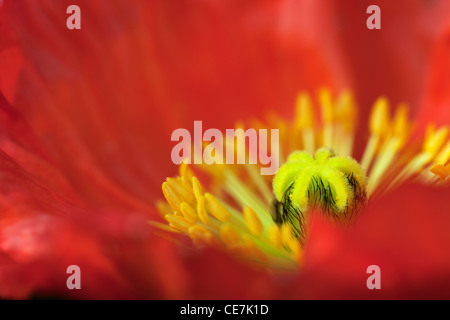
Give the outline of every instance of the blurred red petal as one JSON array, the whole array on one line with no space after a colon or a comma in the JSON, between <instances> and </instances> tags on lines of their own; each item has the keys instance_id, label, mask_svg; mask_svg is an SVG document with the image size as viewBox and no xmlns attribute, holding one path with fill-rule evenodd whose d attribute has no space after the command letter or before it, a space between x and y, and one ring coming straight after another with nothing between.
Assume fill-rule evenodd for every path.
<instances>
[{"instance_id":1,"label":"blurred red petal","mask_svg":"<svg viewBox=\"0 0 450 320\"><path fill-rule=\"evenodd\" d=\"M7 23L4 11L0 2L0 71L0 92L11 102L13 99L17 89L18 76L22 66L22 51L19 49L15 40L13 32Z\"/></svg>"},{"instance_id":2,"label":"blurred red petal","mask_svg":"<svg viewBox=\"0 0 450 320\"><path fill-rule=\"evenodd\" d=\"M434 123L437 125L448 125L450 122L450 24L449 26L444 30L436 44L433 53L433 58L431 61L427 84L422 103L422 109L418 119L423 126L430 122Z\"/></svg>"},{"instance_id":3,"label":"blurred red petal","mask_svg":"<svg viewBox=\"0 0 450 320\"><path fill-rule=\"evenodd\" d=\"M345 229L339 228L322 219L316 217L312 223L309 240L305 248L305 265L297 286L303 288L297 296L312 298L354 299L375 298L403 299L408 298L449 298L450 278L448 271L450 267L450 254L448 247L450 240L450 215L450 205L447 200L448 188L438 189L416 185L408 185L375 200L361 215L355 225ZM381 290L369 290L365 284L370 275L365 272L370 265L378 265L381 270ZM294 290L290 293L295 294Z\"/></svg>"},{"instance_id":4,"label":"blurred red petal","mask_svg":"<svg viewBox=\"0 0 450 320\"><path fill-rule=\"evenodd\" d=\"M178 270L179 259L172 245L161 238L151 235L152 230L146 222L151 218L151 213L127 212L107 212L96 210L87 210L73 205L41 184L1 150L0 160L0 296L8 298L25 298L38 294L42 296L90 298L159 298L174 294L182 272ZM79 265L82 273L82 290L68 290L66 286L67 277L66 270L69 265ZM162 254L161 264L154 263L153 258ZM166 272L170 272L171 277L161 276Z\"/></svg>"},{"instance_id":5,"label":"blurred red petal","mask_svg":"<svg viewBox=\"0 0 450 320\"><path fill-rule=\"evenodd\" d=\"M278 279L265 270L258 270L248 265L242 261L238 261L230 256L230 254L212 249L206 249L204 250L190 251L186 254L183 261L185 270L189 276L186 279L184 290L180 292L182 299L218 299L222 300L249 299L273 299L277 297L278 286L277 281L283 278Z\"/></svg>"},{"instance_id":6,"label":"blurred red petal","mask_svg":"<svg viewBox=\"0 0 450 320\"><path fill-rule=\"evenodd\" d=\"M170 132L180 126L191 128L194 120L204 120L205 126L232 127L238 118L250 118L262 114L263 110L278 108L283 113L290 113L297 90L329 86L337 90L349 84L340 60L339 49L329 16L333 6L312 2L299 5L296 1L255 1L250 4L200 1L195 2L137 1L131 6L125 1L82 1L77 3L82 10L82 30L70 31L65 28L65 9L71 2L44 0L38 3L34 1L5 1L5 7L27 61L15 104L74 186L93 202L104 206L111 202L122 207L140 203L141 210L160 195L160 182L174 170L170 160ZM308 17L323 13L323 17L308 19L301 25L291 16L293 11ZM310 30L317 30L314 37L310 37Z\"/></svg>"},{"instance_id":7,"label":"blurred red petal","mask_svg":"<svg viewBox=\"0 0 450 320\"><path fill-rule=\"evenodd\" d=\"M385 95L395 104L402 102L410 103L414 109L418 107L421 92L423 88L432 46L447 20L450 13L450 5L448 1L404 0L393 1L385 0L374 1L364 0L339 2L339 6L336 6L345 54L350 63L351 74L354 78L355 92L363 105L371 104L381 95ZM365 26L369 15L365 12L370 5L379 5L381 12L381 30L370 30Z\"/></svg>"}]
</instances>

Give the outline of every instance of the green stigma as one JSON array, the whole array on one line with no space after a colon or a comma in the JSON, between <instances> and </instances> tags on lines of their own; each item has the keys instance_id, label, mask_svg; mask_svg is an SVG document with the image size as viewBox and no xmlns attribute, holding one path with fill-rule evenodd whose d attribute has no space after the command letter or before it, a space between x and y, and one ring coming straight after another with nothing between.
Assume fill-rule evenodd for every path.
<instances>
[{"instance_id":1,"label":"green stigma","mask_svg":"<svg viewBox=\"0 0 450 320\"><path fill-rule=\"evenodd\" d=\"M273 180L273 191L275 196L274 205L274 221L279 224L290 223L295 235L301 239L305 233L304 214L316 208L335 218L346 217L353 213L359 204L364 203L366 198L366 176L360 164L352 158L347 156L335 156L332 150L325 148L318 149L314 156L304 151L295 151L288 158L286 163L280 167Z\"/></svg>"}]
</instances>

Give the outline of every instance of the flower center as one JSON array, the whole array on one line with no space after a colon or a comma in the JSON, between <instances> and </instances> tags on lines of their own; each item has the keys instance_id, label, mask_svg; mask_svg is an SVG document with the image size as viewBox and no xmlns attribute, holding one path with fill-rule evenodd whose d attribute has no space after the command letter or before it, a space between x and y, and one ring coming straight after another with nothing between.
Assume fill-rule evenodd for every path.
<instances>
[{"instance_id":1,"label":"flower center","mask_svg":"<svg viewBox=\"0 0 450 320\"><path fill-rule=\"evenodd\" d=\"M365 202L366 196L366 177L363 169L357 161L348 156L335 156L333 150L326 148L320 148L314 156L304 151L295 151L288 157L287 161L277 172L273 181L273 189L275 197L274 204L274 222L281 224L286 223L291 226L296 237L302 239L304 235L304 215L317 207L334 218L347 217L361 204Z\"/></svg>"},{"instance_id":2,"label":"flower center","mask_svg":"<svg viewBox=\"0 0 450 320\"><path fill-rule=\"evenodd\" d=\"M180 234L190 237L195 246L211 245L232 251L234 255L263 268L270 266L279 269L297 269L302 260L304 240L307 236L307 216L313 209L323 212L334 221L343 222L350 221L361 207L408 180L414 180L436 187L450 183L450 140L450 128L446 126L439 128L429 125L425 135L412 135L413 125L408 115L408 107L402 103L392 116L388 100L382 97L375 101L369 121L368 138L359 163L352 158L356 128L358 123L357 106L350 92L344 92L335 100L329 90L322 90L316 102L306 93L299 94L296 103L296 114L292 121L280 118L274 113L264 122L252 122L252 128L278 128L280 134L279 157L282 165L273 178L260 175L260 164L228 165L218 164L189 166L185 163L180 164L178 177L167 178L161 187L166 201L158 202L158 209L166 223L154 221L149 222L160 230L167 231L164 235L180 244ZM208 181L208 192L203 188L198 178L204 176ZM315 113L320 110L320 117Z\"/></svg>"}]
</instances>

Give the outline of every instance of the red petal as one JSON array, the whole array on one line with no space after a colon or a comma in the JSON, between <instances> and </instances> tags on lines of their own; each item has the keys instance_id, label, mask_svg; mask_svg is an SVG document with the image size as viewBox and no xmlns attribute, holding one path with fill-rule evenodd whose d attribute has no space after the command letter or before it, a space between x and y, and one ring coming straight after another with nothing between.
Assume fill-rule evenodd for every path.
<instances>
[{"instance_id":1,"label":"red petal","mask_svg":"<svg viewBox=\"0 0 450 320\"><path fill-rule=\"evenodd\" d=\"M422 109L418 119L423 126L430 122L434 123L437 125L448 125L450 122L450 25L448 25L447 29L444 30L435 46L432 59L430 65L431 65L430 72L428 76L427 89L424 94L422 105Z\"/></svg>"},{"instance_id":2,"label":"red petal","mask_svg":"<svg viewBox=\"0 0 450 320\"><path fill-rule=\"evenodd\" d=\"M431 58L431 48L439 35L450 15L450 4L447 0L436 1L381 0L377 1L350 1L340 2L336 7L338 13L339 25L346 56L350 62L351 73L354 78L355 92L360 99L361 105L370 105L381 95L386 95L394 105L401 102L408 102L415 110L419 105L422 90L425 84L425 78L429 62ZM381 30L369 30L366 26L366 22L370 15L365 12L370 5L379 5L381 12ZM364 117L368 115L363 113Z\"/></svg>"},{"instance_id":3,"label":"red petal","mask_svg":"<svg viewBox=\"0 0 450 320\"><path fill-rule=\"evenodd\" d=\"M22 54L15 41L13 33L10 29L6 22L5 13L0 3L0 71L0 92L2 92L9 101L12 101L16 92L19 73L22 66Z\"/></svg>"},{"instance_id":4,"label":"red petal","mask_svg":"<svg viewBox=\"0 0 450 320\"><path fill-rule=\"evenodd\" d=\"M296 93L302 89L314 89L325 85L338 89L348 84L344 66L340 63L339 45L335 40L330 15L331 5L313 2L301 4L294 1L255 1L250 5L201 1L179 1L175 3L163 1L136 1L132 6L126 1L78 1L82 14L82 30L69 31L66 27L66 1L4 1L10 21L28 61L16 105L73 185L91 201L103 205L113 202L115 206L132 206L140 200L142 208L160 196L160 184L165 176L173 174L170 158L171 132L181 126L192 130L193 120L204 120L204 127L233 127L236 120L261 115L265 109L279 108L281 113L291 114ZM307 19L299 25L292 12L300 13ZM310 30L317 30L312 38Z\"/></svg>"},{"instance_id":5,"label":"red petal","mask_svg":"<svg viewBox=\"0 0 450 320\"><path fill-rule=\"evenodd\" d=\"M410 184L376 200L363 212L355 225L345 229L335 227L325 220L317 219L312 224L309 240L305 249L305 266L297 286L302 288L300 296L312 298L401 298L448 298L450 290L450 253L448 249L450 242L450 205L447 200L449 189L438 189ZM381 290L369 290L365 284L369 276L366 271L370 265L378 265L381 269ZM294 290L290 293L295 294Z\"/></svg>"},{"instance_id":6,"label":"red petal","mask_svg":"<svg viewBox=\"0 0 450 320\"><path fill-rule=\"evenodd\" d=\"M174 284L179 283L180 275L178 257L172 247L161 238L150 236L151 229L147 224L150 214L92 211L87 211L71 204L41 184L3 152L0 152L0 296L8 298L25 298L36 294L46 297L110 298L160 298L174 291ZM82 290L68 290L66 283L68 276L66 270L69 265L76 265L81 268ZM153 258L162 254L165 256L161 264L154 263ZM165 272L170 272L171 277L161 276Z\"/></svg>"}]
</instances>

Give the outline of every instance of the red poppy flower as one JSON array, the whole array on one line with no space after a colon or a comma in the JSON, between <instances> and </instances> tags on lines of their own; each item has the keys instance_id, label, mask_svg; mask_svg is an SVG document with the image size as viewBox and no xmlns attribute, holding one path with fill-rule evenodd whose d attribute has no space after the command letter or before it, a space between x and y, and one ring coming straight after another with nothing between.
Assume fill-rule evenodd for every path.
<instances>
[{"instance_id":1,"label":"red poppy flower","mask_svg":"<svg viewBox=\"0 0 450 320\"><path fill-rule=\"evenodd\" d=\"M422 130L429 121L441 126L450 123L447 105L449 32L445 24L450 11L447 1L377 1L382 10L382 30L368 30L365 25L367 6L374 3L327 1L262 1L242 2L180 1L135 1L132 6L126 1L76 1L82 12L82 30L67 30L66 25L68 1L3 1L0 5L0 50L1 130L0 296L17 298L47 296L102 298L231 298L392 297L443 297L448 291L448 227L444 195L449 190L409 184L379 197L366 207L352 226L343 229L326 219L313 217L303 248L285 229L277 231L288 248L289 264L298 257L302 266L289 271L268 272L234 259L233 254L209 247L199 251L178 243L146 222L159 218L154 202L162 197L160 183L176 172L170 158L170 133L178 127L191 128L193 120L202 120L205 127L230 128L240 119L263 118L263 114L274 109L280 116L289 118L298 91L315 92L326 86L330 97L350 88L360 106L354 151L355 159L364 158L370 105L382 94L395 103L407 101ZM382 271L382 291L368 291L366 269L368 264L378 264ZM69 290L66 286L67 266L79 265L82 273L82 290ZM436 161L435 171L445 178L446 162L438 163L437 157L446 158L444 141L430 160L422 165L421 171ZM443 132L430 130L425 140L418 128L414 146L422 140L429 141ZM408 147L400 162L405 165L421 152ZM204 201L218 205L214 213L221 215L220 197L210 194ZM374 191L396 175L385 174L372 186ZM379 170L384 174L393 159L380 157ZM224 228L221 239L233 244L233 230ZM195 227L189 236L202 242L205 232ZM268 259L260 247L251 248L258 259ZM250 208L245 216L251 220L255 213ZM348 125L356 116L350 111ZM258 222L246 224L258 229ZM185 237L176 236L175 241L184 241ZM178 210L190 212L185 205ZM407 177L417 174L408 170ZM248 244L241 249L248 253ZM436 180L429 172L428 179Z\"/></svg>"}]
</instances>

